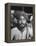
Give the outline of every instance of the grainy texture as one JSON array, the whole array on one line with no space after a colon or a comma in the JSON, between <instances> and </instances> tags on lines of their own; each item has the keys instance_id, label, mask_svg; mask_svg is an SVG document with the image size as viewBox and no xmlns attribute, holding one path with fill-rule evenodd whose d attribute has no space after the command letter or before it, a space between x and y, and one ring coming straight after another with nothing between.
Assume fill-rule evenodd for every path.
<instances>
[{"instance_id":1,"label":"grainy texture","mask_svg":"<svg viewBox=\"0 0 36 46\"><path fill-rule=\"evenodd\" d=\"M11 42L11 33L10 29L11 31L10 20L11 10L11 6L26 6L33 7L33 24L32 22L33 28L33 35L34 33L33 38L31 41L35 41L35 5L33 4L20 4L12 3L8 3L6 4L5 5L5 42L11 43L12 42L28 42L29 41L30 43L30 40L25 39L27 40L12 40Z\"/></svg>"}]
</instances>

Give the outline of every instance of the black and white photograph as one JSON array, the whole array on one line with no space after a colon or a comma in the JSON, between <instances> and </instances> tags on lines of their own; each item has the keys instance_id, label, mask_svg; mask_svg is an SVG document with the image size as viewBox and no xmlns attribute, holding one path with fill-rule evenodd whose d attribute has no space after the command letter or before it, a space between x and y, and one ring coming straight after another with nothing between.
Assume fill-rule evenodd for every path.
<instances>
[{"instance_id":1,"label":"black and white photograph","mask_svg":"<svg viewBox=\"0 0 36 46\"><path fill-rule=\"evenodd\" d=\"M5 5L5 42L11 43L22 42L30 42L35 41L35 5L33 4L26 4L14 3L8 3L6 4Z\"/></svg>"},{"instance_id":2,"label":"black and white photograph","mask_svg":"<svg viewBox=\"0 0 36 46\"><path fill-rule=\"evenodd\" d=\"M11 40L32 40L34 35L33 26L34 21L33 20L33 8L28 6L28 7L23 6L25 7L19 6L12 6L11 9L11 17L10 21L11 25L10 23L11 27Z\"/></svg>"}]
</instances>

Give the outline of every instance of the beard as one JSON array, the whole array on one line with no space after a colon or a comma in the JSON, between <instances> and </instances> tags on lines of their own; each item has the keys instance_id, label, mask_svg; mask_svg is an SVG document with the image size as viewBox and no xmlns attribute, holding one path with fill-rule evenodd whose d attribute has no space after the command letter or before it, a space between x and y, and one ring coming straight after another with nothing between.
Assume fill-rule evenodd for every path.
<instances>
[{"instance_id":1,"label":"beard","mask_svg":"<svg viewBox=\"0 0 36 46\"><path fill-rule=\"evenodd\" d=\"M23 32L23 28L24 29L26 24L18 24L18 26L17 26L20 31Z\"/></svg>"},{"instance_id":2,"label":"beard","mask_svg":"<svg viewBox=\"0 0 36 46\"><path fill-rule=\"evenodd\" d=\"M22 23L18 25L20 26L18 27L24 28L25 24L24 23Z\"/></svg>"},{"instance_id":3,"label":"beard","mask_svg":"<svg viewBox=\"0 0 36 46\"><path fill-rule=\"evenodd\" d=\"M19 25L22 29L23 28L25 24L21 24Z\"/></svg>"}]
</instances>

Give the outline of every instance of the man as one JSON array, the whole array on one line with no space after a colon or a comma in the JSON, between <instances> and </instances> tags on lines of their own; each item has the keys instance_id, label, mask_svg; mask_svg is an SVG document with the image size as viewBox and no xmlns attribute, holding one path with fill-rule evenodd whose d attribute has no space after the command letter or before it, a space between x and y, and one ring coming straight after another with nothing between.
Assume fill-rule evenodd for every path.
<instances>
[{"instance_id":1,"label":"man","mask_svg":"<svg viewBox=\"0 0 36 46\"><path fill-rule=\"evenodd\" d=\"M26 24L26 18L24 16L24 11L17 11L16 13L16 17L18 15L17 19L15 20L18 20L17 25L18 26L12 29L11 30L11 39L12 41L14 37L14 40L21 40L26 39L26 31L27 33L26 29L27 31Z\"/></svg>"},{"instance_id":2,"label":"man","mask_svg":"<svg viewBox=\"0 0 36 46\"><path fill-rule=\"evenodd\" d=\"M29 38L29 33L30 35L32 34L28 32L30 32L31 28L30 29L29 31L29 29L27 25L27 19L25 15L24 11L16 11L15 17L16 16L18 17L16 17L17 23L17 27L15 27L12 29L11 30L11 40L21 40L26 39L26 36L28 40ZM18 15L19 16L17 16L17 15Z\"/></svg>"}]
</instances>

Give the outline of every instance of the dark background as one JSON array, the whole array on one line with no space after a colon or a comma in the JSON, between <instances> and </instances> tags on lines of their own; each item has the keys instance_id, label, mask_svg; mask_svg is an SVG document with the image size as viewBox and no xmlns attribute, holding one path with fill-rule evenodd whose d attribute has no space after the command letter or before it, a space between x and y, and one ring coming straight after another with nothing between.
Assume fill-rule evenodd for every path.
<instances>
[{"instance_id":1,"label":"dark background","mask_svg":"<svg viewBox=\"0 0 36 46\"><path fill-rule=\"evenodd\" d=\"M11 10L18 10L23 11L23 10L28 13L32 13L33 11L32 12L33 8L32 7L28 7L20 6L14 6L12 7L11 5Z\"/></svg>"}]
</instances>

